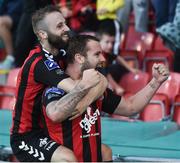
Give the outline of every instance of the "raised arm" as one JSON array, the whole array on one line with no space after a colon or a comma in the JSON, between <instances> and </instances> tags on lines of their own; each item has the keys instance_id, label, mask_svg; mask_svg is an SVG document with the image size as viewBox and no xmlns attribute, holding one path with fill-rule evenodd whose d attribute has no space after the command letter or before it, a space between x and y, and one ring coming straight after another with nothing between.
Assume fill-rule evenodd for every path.
<instances>
[{"instance_id":1,"label":"raised arm","mask_svg":"<svg viewBox=\"0 0 180 163\"><path fill-rule=\"evenodd\" d=\"M135 114L141 111L149 102L158 89L165 80L167 80L167 79L169 75L169 70L162 64L154 64L152 70L152 79L146 86L146 87L141 90L133 96L125 100L122 96L122 98L117 108L114 113L117 114L121 115L128 116Z\"/></svg>"}]
</instances>

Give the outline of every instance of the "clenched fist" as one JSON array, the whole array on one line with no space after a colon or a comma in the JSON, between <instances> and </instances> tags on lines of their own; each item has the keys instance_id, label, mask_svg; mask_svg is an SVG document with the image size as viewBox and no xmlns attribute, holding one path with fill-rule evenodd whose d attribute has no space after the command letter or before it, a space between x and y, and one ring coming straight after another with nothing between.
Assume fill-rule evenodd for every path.
<instances>
[{"instance_id":1,"label":"clenched fist","mask_svg":"<svg viewBox=\"0 0 180 163\"><path fill-rule=\"evenodd\" d=\"M152 71L152 75L156 80L157 81L161 84L166 80L168 79L169 73L169 69L163 64L155 64L157 63L153 64Z\"/></svg>"},{"instance_id":2,"label":"clenched fist","mask_svg":"<svg viewBox=\"0 0 180 163\"><path fill-rule=\"evenodd\" d=\"M85 70L83 73L82 80L81 79L81 84L85 85L86 88L90 88L96 86L100 81L100 76L99 72L94 69L87 69L89 70Z\"/></svg>"}]
</instances>

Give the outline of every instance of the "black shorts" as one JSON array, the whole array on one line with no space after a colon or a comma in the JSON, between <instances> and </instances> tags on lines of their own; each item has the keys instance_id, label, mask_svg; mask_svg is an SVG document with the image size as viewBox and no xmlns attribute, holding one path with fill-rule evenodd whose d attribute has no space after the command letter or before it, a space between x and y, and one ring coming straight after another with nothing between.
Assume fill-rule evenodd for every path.
<instances>
[{"instance_id":1,"label":"black shorts","mask_svg":"<svg viewBox=\"0 0 180 163\"><path fill-rule=\"evenodd\" d=\"M51 158L54 152L60 145L54 141L49 137L45 135L43 131L32 131L34 132L30 132L23 134L15 134L11 135L11 139L10 141L13 152L17 159L21 162L50 162L51 160Z\"/></svg>"}]
</instances>

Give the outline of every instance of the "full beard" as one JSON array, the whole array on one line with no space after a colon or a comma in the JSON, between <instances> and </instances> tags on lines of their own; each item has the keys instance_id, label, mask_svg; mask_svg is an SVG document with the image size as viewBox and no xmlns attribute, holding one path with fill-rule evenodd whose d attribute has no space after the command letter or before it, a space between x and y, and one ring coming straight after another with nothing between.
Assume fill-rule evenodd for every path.
<instances>
[{"instance_id":1,"label":"full beard","mask_svg":"<svg viewBox=\"0 0 180 163\"><path fill-rule=\"evenodd\" d=\"M67 48L69 39L65 40L62 39L62 36L58 36L53 34L49 32L48 35L48 41L50 45L59 50L62 49L66 49ZM69 38L69 32L65 32L67 33L64 33L64 35L68 35Z\"/></svg>"}]
</instances>

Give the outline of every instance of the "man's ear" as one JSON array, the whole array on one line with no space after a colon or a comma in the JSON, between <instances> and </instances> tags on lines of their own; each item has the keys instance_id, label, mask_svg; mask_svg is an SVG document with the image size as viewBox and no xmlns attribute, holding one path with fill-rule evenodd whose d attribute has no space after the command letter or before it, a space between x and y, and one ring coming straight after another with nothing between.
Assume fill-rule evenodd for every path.
<instances>
[{"instance_id":1,"label":"man's ear","mask_svg":"<svg viewBox=\"0 0 180 163\"><path fill-rule=\"evenodd\" d=\"M80 53L76 53L75 56L75 61L79 63L80 64L84 63L85 57L84 59L84 55L83 57Z\"/></svg>"},{"instance_id":2,"label":"man's ear","mask_svg":"<svg viewBox=\"0 0 180 163\"><path fill-rule=\"evenodd\" d=\"M44 40L48 38L48 35L46 31L40 30L37 32L39 38L42 40Z\"/></svg>"}]
</instances>

